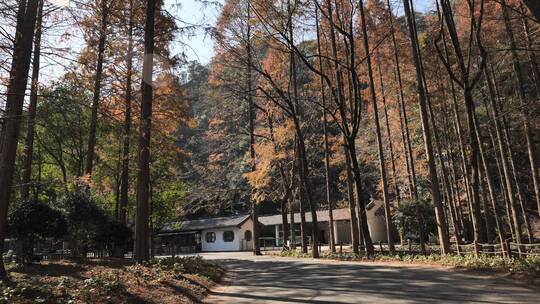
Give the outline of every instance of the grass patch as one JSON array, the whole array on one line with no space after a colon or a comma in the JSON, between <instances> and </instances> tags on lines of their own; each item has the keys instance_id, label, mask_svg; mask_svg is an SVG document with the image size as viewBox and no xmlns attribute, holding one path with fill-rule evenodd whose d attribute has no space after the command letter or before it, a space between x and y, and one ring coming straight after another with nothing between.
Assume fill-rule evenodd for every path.
<instances>
[{"instance_id":1,"label":"grass patch","mask_svg":"<svg viewBox=\"0 0 540 304\"><path fill-rule=\"evenodd\" d=\"M382 262L398 262L410 264L420 264L449 266L466 269L487 271L526 274L540 277L540 255L530 255L524 258L504 258L500 256L481 255L477 257L473 255L447 255L443 256L439 254L421 255L414 255L401 253L394 255L377 254L372 257L368 257L363 255L357 255L349 252L341 254L328 251L324 251L320 253L320 258L327 259L349 261L360 261L371 262L375 261ZM310 258L311 254L303 254L297 250L290 250L288 251L278 251L269 253L276 256L287 257Z\"/></svg>"},{"instance_id":2,"label":"grass patch","mask_svg":"<svg viewBox=\"0 0 540 304\"><path fill-rule=\"evenodd\" d=\"M7 303L106 303L201 303L201 299L205 296L211 286L220 280L224 273L222 267L198 257L178 257L159 260L154 260L145 264L135 264L122 259L90 260L74 261L70 260L54 261L22 266L9 265L10 282L0 284L0 304Z\"/></svg>"}]
</instances>

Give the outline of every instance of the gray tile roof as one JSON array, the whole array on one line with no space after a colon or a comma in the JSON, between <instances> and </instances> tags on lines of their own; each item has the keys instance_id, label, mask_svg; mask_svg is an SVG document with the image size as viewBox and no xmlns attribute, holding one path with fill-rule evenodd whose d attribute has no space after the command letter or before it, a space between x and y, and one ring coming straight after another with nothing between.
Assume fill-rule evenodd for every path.
<instances>
[{"instance_id":1,"label":"gray tile roof","mask_svg":"<svg viewBox=\"0 0 540 304\"><path fill-rule=\"evenodd\" d=\"M265 226L272 225L282 224L281 214L277 215L267 216L259 216L259 222ZM348 208L343 208L341 209L333 209L333 216L334 220L350 220L350 213ZM320 210L316 212L317 214L317 218L318 222L328 222L329 220L328 210ZM311 212L306 212L305 214L306 222L312 222ZM295 213L294 215L295 223L300 223L300 213ZM290 222L290 214L287 217Z\"/></svg>"},{"instance_id":2,"label":"gray tile roof","mask_svg":"<svg viewBox=\"0 0 540 304\"><path fill-rule=\"evenodd\" d=\"M209 229L232 227L237 227L243 224L251 215L236 215L234 216L209 218L203 219L172 222L165 224L163 228L158 233L158 235L162 235L170 233L175 233L188 232ZM282 224L281 214L266 216L259 216L259 222L265 226ZM350 220L350 212L348 208L342 208L340 209L334 209L333 214L334 220ZM319 210L317 213L318 222L328 222L329 220L328 210ZM308 223L312 222L311 214L308 210L305 215L306 221ZM295 213L294 215L295 223L300 223L300 213ZM287 218L290 222L290 215L288 214Z\"/></svg>"},{"instance_id":3,"label":"gray tile roof","mask_svg":"<svg viewBox=\"0 0 540 304\"><path fill-rule=\"evenodd\" d=\"M221 217L192 220L182 221L176 222L172 222L165 224L163 228L159 232L159 234L165 233L178 232L194 231L206 229L218 228L235 227L239 226L245 222L250 216L248 215L234 215L236 216Z\"/></svg>"}]
</instances>

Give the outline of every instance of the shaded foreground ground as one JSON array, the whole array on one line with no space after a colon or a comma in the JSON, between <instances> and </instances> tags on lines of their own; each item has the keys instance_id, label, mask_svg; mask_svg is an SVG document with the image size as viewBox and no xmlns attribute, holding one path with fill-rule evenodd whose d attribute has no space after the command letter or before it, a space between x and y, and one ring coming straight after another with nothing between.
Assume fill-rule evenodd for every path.
<instances>
[{"instance_id":1,"label":"shaded foreground ground","mask_svg":"<svg viewBox=\"0 0 540 304\"><path fill-rule=\"evenodd\" d=\"M482 303L539 303L540 295L540 287L523 284L515 281L489 275L466 272L458 272L442 267L403 266L375 263L342 262L327 260L284 258L269 256L255 257L248 253L219 253L215 254L203 254L204 258L216 260L230 271L224 285L211 291L204 303L313 303L318 304L329 303L461 303L465 302Z\"/></svg>"},{"instance_id":2,"label":"shaded foreground ground","mask_svg":"<svg viewBox=\"0 0 540 304\"><path fill-rule=\"evenodd\" d=\"M214 284L210 277L217 281L223 272L220 268L197 257L190 258L161 260L145 265L135 265L131 262L123 259L89 260L66 260L41 263L12 268L10 272L11 283L0 285L0 303L20 304L33 303L90 303L94 304L117 303L136 304L201 303L208 290Z\"/></svg>"}]
</instances>

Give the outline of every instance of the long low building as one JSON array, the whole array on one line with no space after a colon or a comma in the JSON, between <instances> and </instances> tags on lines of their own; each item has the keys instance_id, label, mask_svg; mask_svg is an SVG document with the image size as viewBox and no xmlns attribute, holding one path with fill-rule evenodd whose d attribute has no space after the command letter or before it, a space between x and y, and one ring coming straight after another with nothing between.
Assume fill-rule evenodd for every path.
<instances>
[{"instance_id":1,"label":"long low building","mask_svg":"<svg viewBox=\"0 0 540 304\"><path fill-rule=\"evenodd\" d=\"M171 254L201 252L240 251L253 250L253 223L251 217L247 214L223 217L216 217L167 223L156 235L156 254ZM259 240L261 247L276 247L283 246L283 223L281 214L259 217L259 226L260 236ZM386 233L384 217L384 210L380 201L372 201L366 208L371 237L374 242L386 241ZM350 212L349 208L333 209L334 227L334 235L336 244L347 244L351 242ZM318 237L321 244L329 244L329 210L318 210L317 215L318 229L319 233ZM300 213L294 213L294 243L299 244L301 239L300 226ZM310 238L312 221L311 212L305 212L306 234ZM292 220L289 213L287 219L289 226Z\"/></svg>"}]
</instances>

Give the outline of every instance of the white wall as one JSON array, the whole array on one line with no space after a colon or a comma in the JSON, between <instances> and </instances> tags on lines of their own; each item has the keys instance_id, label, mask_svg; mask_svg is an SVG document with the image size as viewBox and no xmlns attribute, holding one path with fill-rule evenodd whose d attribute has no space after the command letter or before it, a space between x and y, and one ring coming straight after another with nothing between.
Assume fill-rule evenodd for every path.
<instances>
[{"instance_id":1,"label":"white wall","mask_svg":"<svg viewBox=\"0 0 540 304\"><path fill-rule=\"evenodd\" d=\"M219 229L211 229L203 230L201 235L202 251L204 252L233 251L248 250L252 249L253 244L253 240L250 242L244 242L244 234L246 230L252 231L252 222L249 218L240 228L236 227L223 228ZM234 235L234 240L231 242L223 242L223 233L226 231L233 231ZM216 236L215 242L211 243L206 242L206 232L214 232Z\"/></svg>"},{"instance_id":2,"label":"white wall","mask_svg":"<svg viewBox=\"0 0 540 304\"><path fill-rule=\"evenodd\" d=\"M373 243L377 243L380 241L387 242L386 227L385 215L376 215L376 210L382 207L382 202L367 212L367 219L371 238Z\"/></svg>"},{"instance_id":3,"label":"white wall","mask_svg":"<svg viewBox=\"0 0 540 304\"><path fill-rule=\"evenodd\" d=\"M201 238L202 240L202 251L238 251L240 246L239 233L239 229L236 227L232 227L228 228L218 229L213 229L203 230ZM234 240L231 242L224 242L223 237L223 233L226 231L233 231L234 235ZM212 243L206 243L206 232L214 232L216 237L215 241Z\"/></svg>"}]
</instances>

